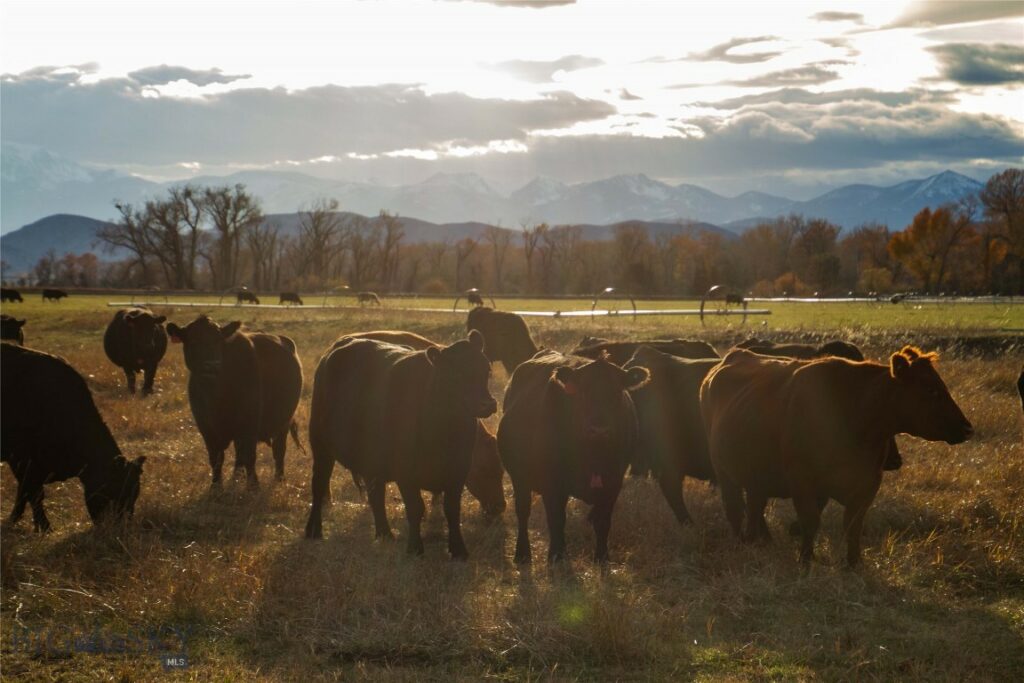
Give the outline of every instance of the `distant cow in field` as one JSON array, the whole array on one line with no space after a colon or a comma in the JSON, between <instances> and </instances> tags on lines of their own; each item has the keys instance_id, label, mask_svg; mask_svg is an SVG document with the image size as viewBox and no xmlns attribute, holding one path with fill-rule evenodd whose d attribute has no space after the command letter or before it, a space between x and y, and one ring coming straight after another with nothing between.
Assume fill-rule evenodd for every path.
<instances>
[{"instance_id":1,"label":"distant cow in field","mask_svg":"<svg viewBox=\"0 0 1024 683\"><path fill-rule=\"evenodd\" d=\"M484 301L482 297L478 292L474 290L467 291L466 298L468 303L474 306L480 307L484 306Z\"/></svg>"},{"instance_id":2,"label":"distant cow in field","mask_svg":"<svg viewBox=\"0 0 1024 683\"><path fill-rule=\"evenodd\" d=\"M603 358L592 360L550 351L537 355L516 368L504 398L504 413L498 428L499 453L513 484L518 527L514 561L524 563L531 561L528 527L533 491L543 498L549 531L548 562L564 559L566 506L570 495L593 506L588 517L595 529L595 560L601 562L608 560L607 543L613 509L621 489L623 477L637 437L636 417L629 391L638 389L649 380L649 371L641 366L625 370Z\"/></svg>"},{"instance_id":3,"label":"distant cow in field","mask_svg":"<svg viewBox=\"0 0 1024 683\"><path fill-rule=\"evenodd\" d=\"M357 292L357 300L360 305L370 304L378 306L382 305L381 299L375 292L369 291Z\"/></svg>"},{"instance_id":4,"label":"distant cow in field","mask_svg":"<svg viewBox=\"0 0 1024 683\"><path fill-rule=\"evenodd\" d=\"M465 559L468 555L461 533L460 513L461 499L478 430L478 419L492 415L498 406L488 391L489 364L483 353L484 340L478 332L471 332L468 338L446 347L429 347L422 351L369 339L342 339L320 361L315 376L310 417L310 440L313 452L312 505L306 529L306 538L322 538L322 506L335 460L366 483L378 538L391 538L384 502L386 483L395 480L401 492L409 525L408 553L423 554L420 526L425 509L420 491L444 492L444 511L448 524L448 551L454 559Z\"/></svg>"},{"instance_id":5,"label":"distant cow in field","mask_svg":"<svg viewBox=\"0 0 1024 683\"><path fill-rule=\"evenodd\" d=\"M18 290L7 288L0 288L0 301L15 302L23 302L22 296Z\"/></svg>"},{"instance_id":6,"label":"distant cow in field","mask_svg":"<svg viewBox=\"0 0 1024 683\"><path fill-rule=\"evenodd\" d=\"M24 319L19 320L6 314L0 314L0 340L12 342L24 346L24 334L23 327L27 321Z\"/></svg>"},{"instance_id":7,"label":"distant cow in field","mask_svg":"<svg viewBox=\"0 0 1024 683\"><path fill-rule=\"evenodd\" d=\"M208 452L214 486L220 486L225 449L234 441L235 451L235 472L245 469L250 487L257 487L256 452L258 441L272 446L277 480L283 478L287 436L290 431L298 444L297 429L292 419L302 390L302 372L295 344L289 337L240 331L241 322L233 322L221 327L204 315L183 327L168 322L167 330L172 342L183 344L185 362L189 372L188 393L191 410Z\"/></svg>"},{"instance_id":8,"label":"distant cow in field","mask_svg":"<svg viewBox=\"0 0 1024 683\"><path fill-rule=\"evenodd\" d=\"M139 308L128 308L117 311L105 331L103 343L105 352L110 361L121 368L126 376L129 393L135 394L136 373L143 372L143 381L142 395L152 394L157 367L165 354L167 346L167 335L164 329L165 316L157 316L147 309Z\"/></svg>"},{"instance_id":9,"label":"distant cow in field","mask_svg":"<svg viewBox=\"0 0 1024 683\"><path fill-rule=\"evenodd\" d=\"M477 330L481 333L485 341L485 352L491 363L500 362L509 375L521 364L536 354L539 350L531 336L528 326L521 316L511 312L497 311L491 308L480 306L469 311L466 324L467 331Z\"/></svg>"},{"instance_id":10,"label":"distant cow in field","mask_svg":"<svg viewBox=\"0 0 1024 683\"><path fill-rule=\"evenodd\" d=\"M64 359L10 344L0 344L0 402L3 406L0 418L2 437L0 444L0 460L8 462L18 483L14 504L9 520L13 524L19 520L27 504L31 504L35 529L46 532L51 527L43 506L44 484L77 477L82 482L87 510L92 520L98 523L107 513L130 518L140 489L140 479L145 456L130 461L125 459L99 413L84 379Z\"/></svg>"},{"instance_id":11,"label":"distant cow in field","mask_svg":"<svg viewBox=\"0 0 1024 683\"><path fill-rule=\"evenodd\" d=\"M725 303L728 305L742 305L746 303L746 299L740 294L732 293L727 293L725 296Z\"/></svg>"},{"instance_id":12,"label":"distant cow in field","mask_svg":"<svg viewBox=\"0 0 1024 683\"><path fill-rule=\"evenodd\" d=\"M58 289L51 289L47 288L42 290L42 301L48 301L59 302L60 299L68 297L68 293L66 291Z\"/></svg>"},{"instance_id":13,"label":"distant cow in field","mask_svg":"<svg viewBox=\"0 0 1024 683\"><path fill-rule=\"evenodd\" d=\"M823 505L833 498L843 505L849 565L856 565L861 558L860 539L864 516L878 490L889 445L895 433L905 433L930 440L959 444L972 436L972 426L956 404L935 369L935 356L908 346L893 354L888 365L871 362L853 362L833 357L810 361L772 359L744 350L733 350L706 378L701 390L701 410L708 437L709 451L729 523L739 536L745 504L748 523L743 537L749 540L770 537L763 515L768 498L793 498L801 530L801 560L809 563Z\"/></svg>"},{"instance_id":14,"label":"distant cow in field","mask_svg":"<svg viewBox=\"0 0 1024 683\"><path fill-rule=\"evenodd\" d=\"M578 346L570 352L574 355L595 359L606 353L611 362L618 365L626 363L639 347L646 346L676 357L696 359L719 358L717 351L709 343L699 340L674 339L670 340L605 341L589 346Z\"/></svg>"},{"instance_id":15,"label":"distant cow in field","mask_svg":"<svg viewBox=\"0 0 1024 683\"><path fill-rule=\"evenodd\" d=\"M279 299L279 304L283 304L287 303L296 304L301 306L304 305L302 300L298 293L292 292L281 292Z\"/></svg>"},{"instance_id":16,"label":"distant cow in field","mask_svg":"<svg viewBox=\"0 0 1024 683\"><path fill-rule=\"evenodd\" d=\"M500 515L506 508L503 486L504 472L498 452L495 436L489 431L482 421L478 421L477 435L471 459L471 463L465 486L469 492L480 504L485 513L489 515ZM422 350L432 347L442 348L441 345L414 333L401 331L373 331L350 334L334 343L341 346L346 338L371 339L409 347L415 350Z\"/></svg>"},{"instance_id":17,"label":"distant cow in field","mask_svg":"<svg viewBox=\"0 0 1024 683\"><path fill-rule=\"evenodd\" d=\"M623 368L646 367L652 376L648 383L630 392L637 414L638 425L637 458L640 470L650 470L658 482L664 496L680 524L690 523L691 519L683 499L683 484L686 476L706 481L714 479L700 409L699 394L701 384L710 370L718 364L720 359L684 359L664 353L647 346L640 346Z\"/></svg>"},{"instance_id":18,"label":"distant cow in field","mask_svg":"<svg viewBox=\"0 0 1024 683\"><path fill-rule=\"evenodd\" d=\"M254 293L247 290L240 290L236 292L236 304L249 303L260 305L260 300Z\"/></svg>"}]
</instances>

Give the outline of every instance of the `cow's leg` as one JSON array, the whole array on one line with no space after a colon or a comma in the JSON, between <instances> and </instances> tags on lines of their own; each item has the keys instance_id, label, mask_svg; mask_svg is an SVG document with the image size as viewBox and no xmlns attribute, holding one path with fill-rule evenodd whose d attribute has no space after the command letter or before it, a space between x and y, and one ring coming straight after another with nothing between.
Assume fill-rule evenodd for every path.
<instances>
[{"instance_id":1,"label":"cow's leg","mask_svg":"<svg viewBox=\"0 0 1024 683\"><path fill-rule=\"evenodd\" d=\"M443 501L444 511L448 527L448 549L453 560L468 560L468 552L461 531L461 506L462 486L451 486L443 491Z\"/></svg>"},{"instance_id":2,"label":"cow's leg","mask_svg":"<svg viewBox=\"0 0 1024 683\"><path fill-rule=\"evenodd\" d=\"M746 502L747 524L745 540L749 542L759 540L770 540L770 534L764 517L764 513L767 503L767 497L762 492L755 490L747 489L746 494Z\"/></svg>"},{"instance_id":3,"label":"cow's leg","mask_svg":"<svg viewBox=\"0 0 1024 683\"><path fill-rule=\"evenodd\" d=\"M157 368L155 364L151 364L143 369L143 382L142 395L147 396L153 393L153 389L155 378Z\"/></svg>"},{"instance_id":4,"label":"cow's leg","mask_svg":"<svg viewBox=\"0 0 1024 683\"><path fill-rule=\"evenodd\" d=\"M235 439L236 473L239 464L246 469L247 483L250 488L258 488L259 484L256 469L256 460L257 442L255 438L245 437Z\"/></svg>"},{"instance_id":5,"label":"cow's leg","mask_svg":"<svg viewBox=\"0 0 1024 683\"><path fill-rule=\"evenodd\" d=\"M425 507L419 487L405 481L397 482L402 496L407 516L408 530L407 553L421 556L424 552L424 548L421 533L421 525L425 510Z\"/></svg>"},{"instance_id":6,"label":"cow's leg","mask_svg":"<svg viewBox=\"0 0 1024 683\"><path fill-rule=\"evenodd\" d=\"M14 505L8 519L9 523L13 525L17 523L23 515L24 511L29 499L27 491L22 481L20 479L17 486L16 497Z\"/></svg>"},{"instance_id":7,"label":"cow's leg","mask_svg":"<svg viewBox=\"0 0 1024 683\"><path fill-rule=\"evenodd\" d=\"M514 480L513 487L518 528L514 562L522 564L531 562L531 549L529 541L528 526L532 503L532 490L524 484L517 484Z\"/></svg>"},{"instance_id":8,"label":"cow's leg","mask_svg":"<svg viewBox=\"0 0 1024 683\"><path fill-rule=\"evenodd\" d=\"M44 489L42 483L30 484L28 488L28 498L32 508L34 527L36 531L47 532L50 530L51 526L46 515L43 503L44 499Z\"/></svg>"},{"instance_id":9,"label":"cow's leg","mask_svg":"<svg viewBox=\"0 0 1024 683\"><path fill-rule=\"evenodd\" d=\"M850 567L856 567L861 561L861 540L864 518L868 508L873 501L881 480L880 473L871 483L869 489L856 498L848 501L844 509L844 529L847 539L847 562Z\"/></svg>"},{"instance_id":10,"label":"cow's leg","mask_svg":"<svg viewBox=\"0 0 1024 683\"><path fill-rule=\"evenodd\" d=\"M742 538L742 525L744 502L742 489L731 479L725 476L719 476L719 485L727 519L733 532L737 537Z\"/></svg>"},{"instance_id":11,"label":"cow's leg","mask_svg":"<svg viewBox=\"0 0 1024 683\"><path fill-rule=\"evenodd\" d=\"M681 525L687 525L692 523L692 519L686 507L682 493L684 477L670 468L664 467L658 477L658 483L665 499Z\"/></svg>"},{"instance_id":12,"label":"cow's leg","mask_svg":"<svg viewBox=\"0 0 1024 683\"><path fill-rule=\"evenodd\" d=\"M224 460L224 448L207 441L206 443L212 474L212 486L219 487L222 481L222 472Z\"/></svg>"},{"instance_id":13,"label":"cow's leg","mask_svg":"<svg viewBox=\"0 0 1024 683\"><path fill-rule=\"evenodd\" d=\"M801 547L800 556L802 564L809 564L813 557L813 549L815 537L819 528L821 511L818 505L818 499L815 495L799 494L794 496L793 501L798 517L801 533Z\"/></svg>"},{"instance_id":14,"label":"cow's leg","mask_svg":"<svg viewBox=\"0 0 1024 683\"><path fill-rule=\"evenodd\" d=\"M801 529L799 520L795 520L790 524L789 531L790 535L794 537L799 537L801 534ZM819 496L817 500L819 512L819 516L829 502L829 496Z\"/></svg>"},{"instance_id":15,"label":"cow's leg","mask_svg":"<svg viewBox=\"0 0 1024 683\"><path fill-rule=\"evenodd\" d=\"M280 481L284 478L284 466L287 443L288 429L287 427L279 434L272 438L271 444L275 466L275 478Z\"/></svg>"},{"instance_id":16,"label":"cow's leg","mask_svg":"<svg viewBox=\"0 0 1024 683\"><path fill-rule=\"evenodd\" d=\"M130 394L136 394L136 371L126 368L123 369L123 370L126 377L128 390Z\"/></svg>"},{"instance_id":17,"label":"cow's leg","mask_svg":"<svg viewBox=\"0 0 1024 683\"><path fill-rule=\"evenodd\" d=\"M595 532L595 549L594 558L595 562L603 563L609 561L608 546L608 538L610 530L612 513L614 505L614 501L601 501L592 508L590 516Z\"/></svg>"},{"instance_id":18,"label":"cow's leg","mask_svg":"<svg viewBox=\"0 0 1024 683\"><path fill-rule=\"evenodd\" d=\"M387 517L384 500L385 496L386 482L375 479L367 480L367 487L368 501L374 516L375 528L375 537L379 539L392 540L394 537L391 531Z\"/></svg>"},{"instance_id":19,"label":"cow's leg","mask_svg":"<svg viewBox=\"0 0 1024 683\"><path fill-rule=\"evenodd\" d=\"M332 457L318 457L314 454L311 489L312 500L309 518L307 522L305 534L306 538L315 539L322 538L322 509L329 495L330 480L335 462Z\"/></svg>"},{"instance_id":20,"label":"cow's leg","mask_svg":"<svg viewBox=\"0 0 1024 683\"><path fill-rule=\"evenodd\" d=\"M544 494L543 498L549 533L549 539L548 562L553 563L563 560L565 555L565 529L567 496L559 494Z\"/></svg>"}]
</instances>

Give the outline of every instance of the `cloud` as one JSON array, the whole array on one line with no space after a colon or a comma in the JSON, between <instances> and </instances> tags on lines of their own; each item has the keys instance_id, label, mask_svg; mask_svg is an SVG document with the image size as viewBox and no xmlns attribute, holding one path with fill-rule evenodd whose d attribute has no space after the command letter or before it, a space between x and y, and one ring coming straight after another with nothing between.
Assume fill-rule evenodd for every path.
<instances>
[{"instance_id":1,"label":"cloud","mask_svg":"<svg viewBox=\"0 0 1024 683\"><path fill-rule=\"evenodd\" d=\"M911 3L899 18L887 26L887 28L922 27L965 23L1024 15L1024 3L1002 0L973 0L969 2L936 2L932 0Z\"/></svg>"},{"instance_id":2,"label":"cloud","mask_svg":"<svg viewBox=\"0 0 1024 683\"><path fill-rule=\"evenodd\" d=\"M693 106L729 110L733 110L749 106L772 104L805 104L822 105L861 101L875 101L891 107L911 104L919 102L940 103L953 103L957 99L952 93L930 90L910 90L898 92L884 91L862 88L819 93L800 88L783 88L762 93L714 101L696 102Z\"/></svg>"},{"instance_id":3,"label":"cloud","mask_svg":"<svg viewBox=\"0 0 1024 683\"><path fill-rule=\"evenodd\" d=\"M488 144L495 140L524 140L530 130L568 127L578 122L605 118L617 112L612 105L565 92L552 92L533 100L484 99L453 92L428 94L415 85L390 84L368 87L323 86L291 91L281 88L241 88L197 98L145 97L145 86L130 78L104 79L92 83L55 77L49 73L4 76L0 90L0 134L4 140L40 145L69 158L103 164L133 163L159 165L189 160L209 164L256 164L289 159L310 159L327 155L370 154L408 148L422 149L451 144L469 147Z\"/></svg>"},{"instance_id":4,"label":"cloud","mask_svg":"<svg viewBox=\"0 0 1024 683\"><path fill-rule=\"evenodd\" d=\"M577 55L568 55L557 60L546 61L513 60L492 64L491 68L508 73L526 81L538 83L550 82L557 71L572 71L600 66L606 63L601 59Z\"/></svg>"},{"instance_id":5,"label":"cloud","mask_svg":"<svg viewBox=\"0 0 1024 683\"><path fill-rule=\"evenodd\" d=\"M849 21L861 24L863 23L863 15L859 13L834 11L824 11L813 14L810 18L822 22L834 22Z\"/></svg>"},{"instance_id":6,"label":"cloud","mask_svg":"<svg viewBox=\"0 0 1024 683\"><path fill-rule=\"evenodd\" d=\"M249 78L250 74L233 75L224 73L218 68L203 70L196 70L181 66L164 65L146 67L135 71L129 72L128 77L144 85L162 85L180 80L186 80L198 86L203 86L213 84L224 84L243 79Z\"/></svg>"},{"instance_id":7,"label":"cloud","mask_svg":"<svg viewBox=\"0 0 1024 683\"><path fill-rule=\"evenodd\" d=\"M630 101L639 101L643 99L643 98L635 95L630 92L626 88L622 88L619 94L620 99Z\"/></svg>"},{"instance_id":8,"label":"cloud","mask_svg":"<svg viewBox=\"0 0 1024 683\"><path fill-rule=\"evenodd\" d=\"M964 43L949 43L927 49L936 55L940 65L940 71L943 78L965 85L998 85L1024 82L1024 48L1015 45L1005 44L988 45Z\"/></svg>"},{"instance_id":9,"label":"cloud","mask_svg":"<svg viewBox=\"0 0 1024 683\"><path fill-rule=\"evenodd\" d=\"M760 37L737 38L714 46L705 51L689 54L682 60L699 61L720 61L739 64L757 63L767 61L782 54L780 51L770 51L754 53L740 54L731 53L732 49L745 45L780 40L775 36L758 36Z\"/></svg>"},{"instance_id":10,"label":"cloud","mask_svg":"<svg viewBox=\"0 0 1024 683\"><path fill-rule=\"evenodd\" d=\"M840 76L826 66L845 64L848 62L835 60L810 64L800 67L770 72L762 75L740 80L727 81L726 83L743 87L774 87L796 85L814 85L836 80Z\"/></svg>"}]
</instances>

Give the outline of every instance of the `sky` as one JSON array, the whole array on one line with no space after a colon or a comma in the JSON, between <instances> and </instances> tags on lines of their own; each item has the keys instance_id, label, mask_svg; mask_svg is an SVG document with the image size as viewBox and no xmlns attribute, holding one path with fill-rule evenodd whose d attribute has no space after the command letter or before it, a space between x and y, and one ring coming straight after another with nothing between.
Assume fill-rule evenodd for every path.
<instances>
[{"instance_id":1,"label":"sky","mask_svg":"<svg viewBox=\"0 0 1024 683\"><path fill-rule=\"evenodd\" d=\"M1024 160L1024 2L714 2L429 0L128 2L2 1L0 14L0 140L37 146L79 163L164 180L256 169L300 172L330 178L398 184L420 181L438 172L475 172L506 193L540 175L572 183L638 172L669 183L691 182L728 195L755 189L800 199L851 181L885 185L950 168L980 179Z\"/></svg>"}]
</instances>

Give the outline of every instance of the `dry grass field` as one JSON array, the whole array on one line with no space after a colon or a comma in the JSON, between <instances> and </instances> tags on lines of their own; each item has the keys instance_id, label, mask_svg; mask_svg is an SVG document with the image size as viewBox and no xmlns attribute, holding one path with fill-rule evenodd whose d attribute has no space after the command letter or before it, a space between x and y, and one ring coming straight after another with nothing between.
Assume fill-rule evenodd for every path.
<instances>
[{"instance_id":1,"label":"dry grass field","mask_svg":"<svg viewBox=\"0 0 1024 683\"><path fill-rule=\"evenodd\" d=\"M730 535L716 490L688 481L686 495L695 525L680 529L653 481L629 479L614 514L610 543L612 563L603 571L591 563L592 536L582 504L570 503L567 563L547 567L543 504L536 504L531 522L534 565L523 569L511 563L515 532L514 512L488 524L468 494L462 504L469 563L451 563L445 553L443 514L438 507L427 512L425 557L411 558L404 553L404 514L396 488L389 488L388 506L399 542L374 542L370 513L345 472L336 469L322 543L302 539L309 502L310 458L289 445L285 481L274 483L269 448L259 450L260 490L229 481L221 492L210 491L207 457L189 412L181 348L172 345L158 375L156 395L145 399L127 395L122 374L102 354L101 335L112 313L103 297L73 297L64 303L4 305L4 311L28 318L27 346L64 356L87 378L101 412L127 456L148 455L135 519L119 528L92 528L77 480L47 487L47 508L55 530L45 536L32 532L29 514L16 527L2 526L1 668L10 680L215 680L220 681L394 679L481 680L1020 680L1024 674L1024 420L1013 384L1024 360L1024 347L983 356L947 350L938 368L976 429L975 439L956 447L899 437L905 467L887 475L865 524L865 562L856 572L843 568L839 506L828 506L818 544L819 562L804 576L785 528L794 517L789 501L775 501L769 509L772 544L743 546ZM921 321L913 308L894 307L860 318L855 311L821 304L742 328L717 326L706 337L722 349L754 329L779 338L844 335L880 359L907 342L928 348L960 336L1003 334L991 330L1024 328L1024 307L964 311L952 306ZM239 317L251 328L291 335L298 344L307 381L298 415L304 441L313 371L320 352L341 333L373 329L408 329L442 341L463 335L462 316L397 312L384 310L291 311L217 310L211 314L221 323ZM702 330L691 318L529 320L540 344L565 350L583 336L699 336ZM188 668L165 672L159 655L186 653ZM14 491L13 478L4 466L0 490L5 517ZM496 365L492 384L499 399L507 379ZM198 311L167 311L175 322L189 322Z\"/></svg>"}]
</instances>

